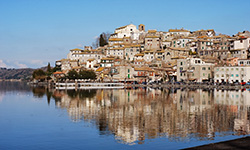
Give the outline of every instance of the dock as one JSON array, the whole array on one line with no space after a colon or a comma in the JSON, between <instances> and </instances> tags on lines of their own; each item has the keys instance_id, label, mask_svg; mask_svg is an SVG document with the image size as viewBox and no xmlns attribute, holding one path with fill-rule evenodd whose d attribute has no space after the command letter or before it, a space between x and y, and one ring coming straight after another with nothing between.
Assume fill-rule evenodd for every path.
<instances>
[{"instance_id":1,"label":"dock","mask_svg":"<svg viewBox=\"0 0 250 150\"><path fill-rule=\"evenodd\" d=\"M76 82L72 83L55 83L55 89L63 90L68 89L68 90L75 89L123 89L124 87L124 83L100 83L96 82L98 83L92 82Z\"/></svg>"}]
</instances>

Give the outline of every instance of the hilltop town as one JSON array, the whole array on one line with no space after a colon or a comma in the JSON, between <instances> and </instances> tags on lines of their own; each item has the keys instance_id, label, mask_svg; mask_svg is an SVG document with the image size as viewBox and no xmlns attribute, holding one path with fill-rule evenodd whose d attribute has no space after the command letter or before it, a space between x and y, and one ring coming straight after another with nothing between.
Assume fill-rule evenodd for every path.
<instances>
[{"instance_id":1,"label":"hilltop town","mask_svg":"<svg viewBox=\"0 0 250 150\"><path fill-rule=\"evenodd\" d=\"M53 73L53 79L59 79L66 76L69 71L74 70L78 72L81 70L91 70L96 73L98 81L103 81L132 82L145 83L157 81L168 82L202 82L235 83L248 82L250 78L250 32L246 31L240 32L232 36L221 34L217 35L213 29L191 31L184 29L169 29L168 31L146 30L145 25L141 24L137 27L136 25L131 24L114 29L116 30L111 34L106 45L95 48L91 46L84 46L84 49L71 49L68 54L66 59L57 60L55 64L59 71Z\"/></svg>"}]
</instances>

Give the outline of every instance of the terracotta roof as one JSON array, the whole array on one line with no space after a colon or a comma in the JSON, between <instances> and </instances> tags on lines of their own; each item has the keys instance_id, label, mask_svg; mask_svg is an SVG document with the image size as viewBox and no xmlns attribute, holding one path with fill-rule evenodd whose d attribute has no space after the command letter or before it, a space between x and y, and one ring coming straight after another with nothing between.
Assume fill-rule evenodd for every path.
<instances>
[{"instance_id":1,"label":"terracotta roof","mask_svg":"<svg viewBox=\"0 0 250 150\"><path fill-rule=\"evenodd\" d=\"M65 74L62 72L56 71L58 72L54 72L53 75L60 74Z\"/></svg>"},{"instance_id":2,"label":"terracotta roof","mask_svg":"<svg viewBox=\"0 0 250 150\"><path fill-rule=\"evenodd\" d=\"M137 71L146 71L153 72L155 71L151 69L151 68L143 66L144 67L137 67L139 68L135 67L134 70Z\"/></svg>"},{"instance_id":3,"label":"terracotta roof","mask_svg":"<svg viewBox=\"0 0 250 150\"><path fill-rule=\"evenodd\" d=\"M82 51L82 49L76 48L74 49L69 50L71 51Z\"/></svg>"},{"instance_id":4,"label":"terracotta roof","mask_svg":"<svg viewBox=\"0 0 250 150\"><path fill-rule=\"evenodd\" d=\"M109 41L123 41L123 38L110 38Z\"/></svg>"},{"instance_id":5,"label":"terracotta roof","mask_svg":"<svg viewBox=\"0 0 250 150\"><path fill-rule=\"evenodd\" d=\"M128 45L123 46L126 48L135 47L140 47L142 45L138 44L134 44L136 45L130 44Z\"/></svg>"},{"instance_id":6,"label":"terracotta roof","mask_svg":"<svg viewBox=\"0 0 250 150\"><path fill-rule=\"evenodd\" d=\"M104 70L104 67L100 67L95 71L100 72Z\"/></svg>"},{"instance_id":7,"label":"terracotta roof","mask_svg":"<svg viewBox=\"0 0 250 150\"><path fill-rule=\"evenodd\" d=\"M144 38L159 38L159 36L151 36L149 35Z\"/></svg>"},{"instance_id":8,"label":"terracotta roof","mask_svg":"<svg viewBox=\"0 0 250 150\"><path fill-rule=\"evenodd\" d=\"M173 50L182 51L190 51L188 49L182 48L169 47L169 49Z\"/></svg>"},{"instance_id":9,"label":"terracotta roof","mask_svg":"<svg viewBox=\"0 0 250 150\"><path fill-rule=\"evenodd\" d=\"M111 48L108 50L124 50L124 48L122 47L119 47L115 48Z\"/></svg>"},{"instance_id":10,"label":"terracotta roof","mask_svg":"<svg viewBox=\"0 0 250 150\"><path fill-rule=\"evenodd\" d=\"M169 32L190 32L190 31L183 29L169 29Z\"/></svg>"},{"instance_id":11,"label":"terracotta roof","mask_svg":"<svg viewBox=\"0 0 250 150\"><path fill-rule=\"evenodd\" d=\"M133 56L144 56L144 54L142 53L138 53L140 54L136 54Z\"/></svg>"},{"instance_id":12,"label":"terracotta roof","mask_svg":"<svg viewBox=\"0 0 250 150\"><path fill-rule=\"evenodd\" d=\"M156 30L148 30L148 33L156 33L158 31Z\"/></svg>"},{"instance_id":13,"label":"terracotta roof","mask_svg":"<svg viewBox=\"0 0 250 150\"><path fill-rule=\"evenodd\" d=\"M89 59L86 61L94 61L96 59L91 58L93 59Z\"/></svg>"},{"instance_id":14,"label":"terracotta roof","mask_svg":"<svg viewBox=\"0 0 250 150\"><path fill-rule=\"evenodd\" d=\"M109 57L105 58L100 59L102 60L114 60L116 58L112 57Z\"/></svg>"}]
</instances>

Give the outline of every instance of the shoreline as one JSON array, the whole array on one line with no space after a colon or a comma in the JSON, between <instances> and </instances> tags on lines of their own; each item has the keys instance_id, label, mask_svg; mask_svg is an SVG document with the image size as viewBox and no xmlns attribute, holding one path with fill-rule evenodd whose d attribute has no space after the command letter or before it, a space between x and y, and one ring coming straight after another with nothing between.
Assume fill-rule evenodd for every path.
<instances>
[{"instance_id":1,"label":"shoreline","mask_svg":"<svg viewBox=\"0 0 250 150\"><path fill-rule=\"evenodd\" d=\"M153 88L162 88L179 89L198 89L211 90L215 89L220 90L243 90L250 89L250 85L220 85L202 84L198 83L194 84L193 83L185 84L171 84L167 83L159 84L132 84L126 83L125 85L124 83L124 88L128 89L131 88L148 88L146 87ZM56 88L56 83L52 82L39 82L37 83L27 82L29 85L34 86L45 86L51 88ZM70 84L78 84L80 83L72 82L67 82ZM99 83L97 82L85 82L88 83ZM100 82L101 84L106 83L104 82ZM114 82L106 82L109 83L116 83ZM73 87L77 87L79 86L75 86Z\"/></svg>"},{"instance_id":2,"label":"shoreline","mask_svg":"<svg viewBox=\"0 0 250 150\"><path fill-rule=\"evenodd\" d=\"M197 150L201 149L203 150L220 149L249 149L250 147L250 136L245 136L247 137L244 137L232 140L225 141L216 143L212 143L204 145L193 147L191 147L183 149L184 150Z\"/></svg>"}]
</instances>

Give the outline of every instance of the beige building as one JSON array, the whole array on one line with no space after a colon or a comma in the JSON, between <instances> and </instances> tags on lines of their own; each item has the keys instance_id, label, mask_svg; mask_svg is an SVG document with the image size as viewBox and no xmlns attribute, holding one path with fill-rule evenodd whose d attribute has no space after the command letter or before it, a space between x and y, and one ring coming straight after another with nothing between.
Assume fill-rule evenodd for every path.
<instances>
[{"instance_id":1,"label":"beige building","mask_svg":"<svg viewBox=\"0 0 250 150\"><path fill-rule=\"evenodd\" d=\"M135 60L135 55L139 54L140 52L140 45L138 44L130 44L128 45L127 45L123 48L125 48L125 59L129 61L131 61Z\"/></svg>"},{"instance_id":2,"label":"beige building","mask_svg":"<svg viewBox=\"0 0 250 150\"><path fill-rule=\"evenodd\" d=\"M145 50L155 50L160 49L161 44L160 39L160 34L155 30L148 30L148 32L145 38L145 47L144 45Z\"/></svg>"},{"instance_id":3,"label":"beige building","mask_svg":"<svg viewBox=\"0 0 250 150\"><path fill-rule=\"evenodd\" d=\"M210 63L206 63L199 58L188 58L186 59L178 59L177 62L177 81L197 81L195 82L210 81L213 77L213 70L214 64Z\"/></svg>"}]
</instances>

